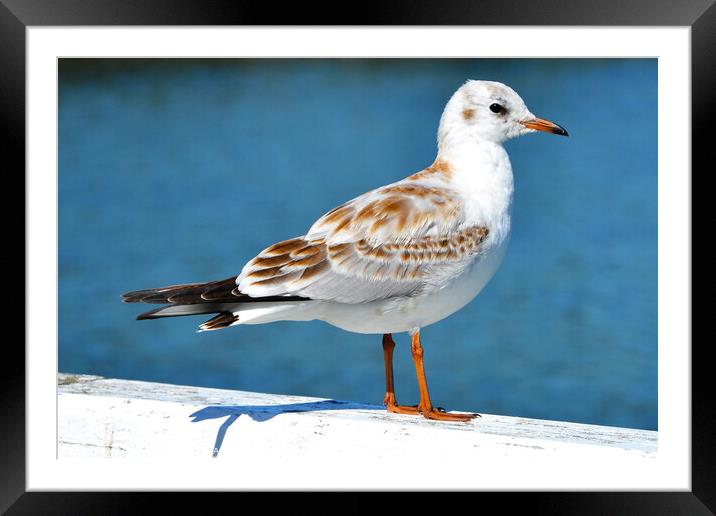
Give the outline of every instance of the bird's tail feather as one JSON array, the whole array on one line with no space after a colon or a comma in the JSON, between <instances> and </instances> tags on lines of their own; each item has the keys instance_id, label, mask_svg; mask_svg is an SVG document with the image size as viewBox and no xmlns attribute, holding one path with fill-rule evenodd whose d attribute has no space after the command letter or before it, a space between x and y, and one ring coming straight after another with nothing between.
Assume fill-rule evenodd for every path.
<instances>
[{"instance_id":1,"label":"bird's tail feather","mask_svg":"<svg viewBox=\"0 0 716 516\"><path fill-rule=\"evenodd\" d=\"M148 320L169 317L177 317L193 315L210 314L218 313L222 312L225 305L218 303L208 303L204 304L184 305L174 305L164 306L142 313L137 316L137 320Z\"/></svg>"},{"instance_id":2,"label":"bird's tail feather","mask_svg":"<svg viewBox=\"0 0 716 516\"><path fill-rule=\"evenodd\" d=\"M286 302L304 301L306 298L291 295L254 298L240 292L236 284L236 276L223 280L200 283L183 284L151 289L140 290L128 292L122 295L122 301L129 303L160 303L168 305L142 313L136 317L139 321L162 318L206 314L219 314L199 326L201 331L215 330L227 327L238 322L237 305L247 305L267 307L269 302L280 304Z\"/></svg>"},{"instance_id":3,"label":"bird's tail feather","mask_svg":"<svg viewBox=\"0 0 716 516\"><path fill-rule=\"evenodd\" d=\"M206 331L219 329L227 327L235 323L239 320L239 315L225 309L227 305L211 303L197 305L172 305L158 308L141 314L137 316L137 320L144 320L171 317L176 317L205 314L219 314L200 325L200 331Z\"/></svg>"},{"instance_id":4,"label":"bird's tail feather","mask_svg":"<svg viewBox=\"0 0 716 516\"><path fill-rule=\"evenodd\" d=\"M239 321L239 315L231 312L220 312L217 316L205 322L199 326L199 331L208 331L220 329L230 326Z\"/></svg>"}]
</instances>

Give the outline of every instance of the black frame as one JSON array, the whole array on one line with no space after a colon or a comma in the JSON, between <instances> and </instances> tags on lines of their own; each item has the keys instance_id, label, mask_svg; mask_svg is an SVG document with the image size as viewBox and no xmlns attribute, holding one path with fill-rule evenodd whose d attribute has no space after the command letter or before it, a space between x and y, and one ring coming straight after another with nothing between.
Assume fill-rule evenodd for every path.
<instances>
[{"instance_id":1,"label":"black frame","mask_svg":"<svg viewBox=\"0 0 716 516\"><path fill-rule=\"evenodd\" d=\"M0 0L0 61L3 71L0 81L0 97L3 126L8 127L3 140L4 156L16 158L17 167L4 170L25 170L25 27L30 26L94 25L515 25L565 25L690 26L692 41L692 168L712 169L716 152L707 139L714 111L716 84L716 7L713 0L684 0L677 2L662 0L586 0L529 2L516 0L457 0L434 2L403 0L387 2L333 3L335 7L313 4L284 2L278 9L271 4L238 0ZM510 496L510 506L516 502L532 512L556 514L716 514L716 447L713 404L710 394L716 391L707 358L706 343L692 342L692 492L555 493L499 494L479 493L480 497ZM160 496L165 503L167 496L141 493L25 493L25 351L10 340L3 351L12 355L3 360L4 374L0 375L2 424L0 443L0 511L16 514L123 514L143 509ZM207 509L205 503L191 504L184 494L179 499L183 509ZM411 500L418 501L423 497L413 495ZM365 506L354 503L355 510Z\"/></svg>"}]
</instances>

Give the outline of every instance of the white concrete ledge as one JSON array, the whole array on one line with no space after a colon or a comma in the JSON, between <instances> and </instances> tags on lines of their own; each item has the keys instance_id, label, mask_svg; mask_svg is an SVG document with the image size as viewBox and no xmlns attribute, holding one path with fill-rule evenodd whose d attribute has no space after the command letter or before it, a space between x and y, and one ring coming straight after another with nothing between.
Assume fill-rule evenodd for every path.
<instances>
[{"instance_id":1,"label":"white concrete ledge","mask_svg":"<svg viewBox=\"0 0 716 516\"><path fill-rule=\"evenodd\" d=\"M390 414L381 406L325 399L202 388L67 374L58 376L58 457L111 457L154 458L211 457L246 460L248 456L294 457L330 453L346 457L384 457L412 453L437 453L448 459L479 460L487 455L543 457L567 453L574 457L625 457L654 459L657 449L657 432L641 430L482 414L481 418L465 423L449 423L430 421L421 417Z\"/></svg>"}]
</instances>

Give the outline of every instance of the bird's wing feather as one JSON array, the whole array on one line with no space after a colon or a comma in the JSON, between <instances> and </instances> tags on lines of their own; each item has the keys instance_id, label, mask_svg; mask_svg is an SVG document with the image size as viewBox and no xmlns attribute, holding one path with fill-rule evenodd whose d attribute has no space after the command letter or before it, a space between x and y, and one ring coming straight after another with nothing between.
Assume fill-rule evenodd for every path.
<instances>
[{"instance_id":1,"label":"bird's wing feather","mask_svg":"<svg viewBox=\"0 0 716 516\"><path fill-rule=\"evenodd\" d=\"M419 177L413 177L367 193L340 206L321 217L306 235L278 243L264 250L244 267L237 281L239 292L252 296L295 295L312 299L329 300L347 303L359 303L399 296L408 296L433 288L440 288L448 278L455 277L456 269L464 267L480 252L480 246L490 231L484 226L466 226L460 198L456 191L424 181Z\"/></svg>"}]
</instances>

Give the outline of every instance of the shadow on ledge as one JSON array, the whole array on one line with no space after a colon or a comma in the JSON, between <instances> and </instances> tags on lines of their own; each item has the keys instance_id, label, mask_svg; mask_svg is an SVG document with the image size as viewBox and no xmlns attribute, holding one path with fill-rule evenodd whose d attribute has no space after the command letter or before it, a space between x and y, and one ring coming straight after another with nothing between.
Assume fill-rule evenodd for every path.
<instances>
[{"instance_id":1,"label":"shadow on ledge","mask_svg":"<svg viewBox=\"0 0 716 516\"><path fill-rule=\"evenodd\" d=\"M380 406L333 400L323 400L323 401L276 405L210 406L202 408L189 416L193 418L191 422L198 422L210 419L227 418L225 422L220 426L211 457L217 457L224 439L227 429L242 415L249 415L254 421L261 422L269 420L281 414L315 411L364 409L362 410L382 410Z\"/></svg>"}]
</instances>

